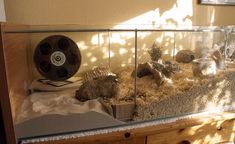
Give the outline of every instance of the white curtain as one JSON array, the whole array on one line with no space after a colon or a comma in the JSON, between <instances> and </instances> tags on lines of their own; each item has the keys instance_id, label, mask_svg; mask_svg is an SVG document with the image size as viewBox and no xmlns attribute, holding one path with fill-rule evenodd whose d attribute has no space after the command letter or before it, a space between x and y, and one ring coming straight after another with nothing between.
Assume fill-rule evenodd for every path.
<instances>
[{"instance_id":1,"label":"white curtain","mask_svg":"<svg viewBox=\"0 0 235 144\"><path fill-rule=\"evenodd\" d=\"M0 22L5 22L6 20L5 13L4 4L4 0L0 0Z\"/></svg>"}]
</instances>

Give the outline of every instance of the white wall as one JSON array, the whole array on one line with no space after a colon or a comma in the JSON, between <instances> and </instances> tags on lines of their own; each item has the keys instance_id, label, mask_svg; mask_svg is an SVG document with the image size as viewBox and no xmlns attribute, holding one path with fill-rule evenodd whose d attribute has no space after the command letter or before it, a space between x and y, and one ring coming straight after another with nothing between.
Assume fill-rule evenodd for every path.
<instances>
[{"instance_id":1,"label":"white wall","mask_svg":"<svg viewBox=\"0 0 235 144\"><path fill-rule=\"evenodd\" d=\"M2 0L0 0L0 21L6 21L5 12L4 5L4 1Z\"/></svg>"},{"instance_id":2,"label":"white wall","mask_svg":"<svg viewBox=\"0 0 235 144\"><path fill-rule=\"evenodd\" d=\"M199 5L196 0L133 0L5 0L6 18L8 22L15 23L43 25L50 24L73 24L88 25L123 24L123 22L129 22L134 23L138 20L137 24L145 24L152 23L151 19L156 20L155 24L174 24L183 25L188 24L197 25L214 25L218 26L223 25L235 25L235 19L232 15L235 11L234 6L211 6Z\"/></svg>"}]
</instances>

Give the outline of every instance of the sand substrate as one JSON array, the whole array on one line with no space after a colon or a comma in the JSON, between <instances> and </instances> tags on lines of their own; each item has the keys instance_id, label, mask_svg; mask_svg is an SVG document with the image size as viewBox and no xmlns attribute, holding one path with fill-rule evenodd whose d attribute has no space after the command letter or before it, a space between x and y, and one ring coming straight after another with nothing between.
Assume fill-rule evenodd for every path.
<instances>
[{"instance_id":1,"label":"sand substrate","mask_svg":"<svg viewBox=\"0 0 235 144\"><path fill-rule=\"evenodd\" d=\"M192 64L179 64L182 70L172 75L171 78L165 80L162 86L157 86L152 76L147 76L137 79L137 107L136 112L134 116L134 120L148 120L153 119L173 116L212 110L221 109L225 107L230 107L235 104L235 69L227 69L224 71L218 71L216 75L212 77L204 77L202 78L194 77L192 71ZM130 76L134 68L125 68L118 73L119 81L119 86L118 84L119 91L117 97L111 102L115 103L133 102L134 86L134 78Z\"/></svg>"}]
</instances>

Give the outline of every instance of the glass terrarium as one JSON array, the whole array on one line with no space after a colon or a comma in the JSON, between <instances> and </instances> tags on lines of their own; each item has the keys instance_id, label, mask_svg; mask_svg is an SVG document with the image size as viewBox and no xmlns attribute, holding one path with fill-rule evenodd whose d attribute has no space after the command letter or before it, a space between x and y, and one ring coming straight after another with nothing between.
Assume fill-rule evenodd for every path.
<instances>
[{"instance_id":1,"label":"glass terrarium","mask_svg":"<svg viewBox=\"0 0 235 144\"><path fill-rule=\"evenodd\" d=\"M171 28L159 26L155 27L145 26L104 26L93 26L87 27L72 25L66 26L33 26L14 29L10 28L3 32L5 37L9 38L14 37L21 39L25 49L25 64L27 75L23 78L26 94L19 98L16 93L11 93L11 102L16 132L19 140L26 141L67 134L73 134L100 129L119 127L126 125L152 121L165 120L202 112L212 112L233 110L235 86L234 88L235 66L234 62L235 56L235 47L233 27L177 27ZM6 49L19 41L5 41Z\"/></svg>"}]
</instances>

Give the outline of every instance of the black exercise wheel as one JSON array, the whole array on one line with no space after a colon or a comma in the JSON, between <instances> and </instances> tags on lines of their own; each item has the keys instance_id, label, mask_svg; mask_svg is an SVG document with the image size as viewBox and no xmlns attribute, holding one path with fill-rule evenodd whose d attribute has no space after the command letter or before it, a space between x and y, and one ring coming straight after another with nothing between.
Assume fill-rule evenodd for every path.
<instances>
[{"instance_id":1,"label":"black exercise wheel","mask_svg":"<svg viewBox=\"0 0 235 144\"><path fill-rule=\"evenodd\" d=\"M57 81L62 81L67 79L73 76L78 70L80 66L81 62L81 54L79 49L75 42L71 39L65 36L59 35L54 35L47 37L44 39L38 44L34 53L34 61L37 69L40 74L46 78L50 80Z\"/></svg>"}]
</instances>

